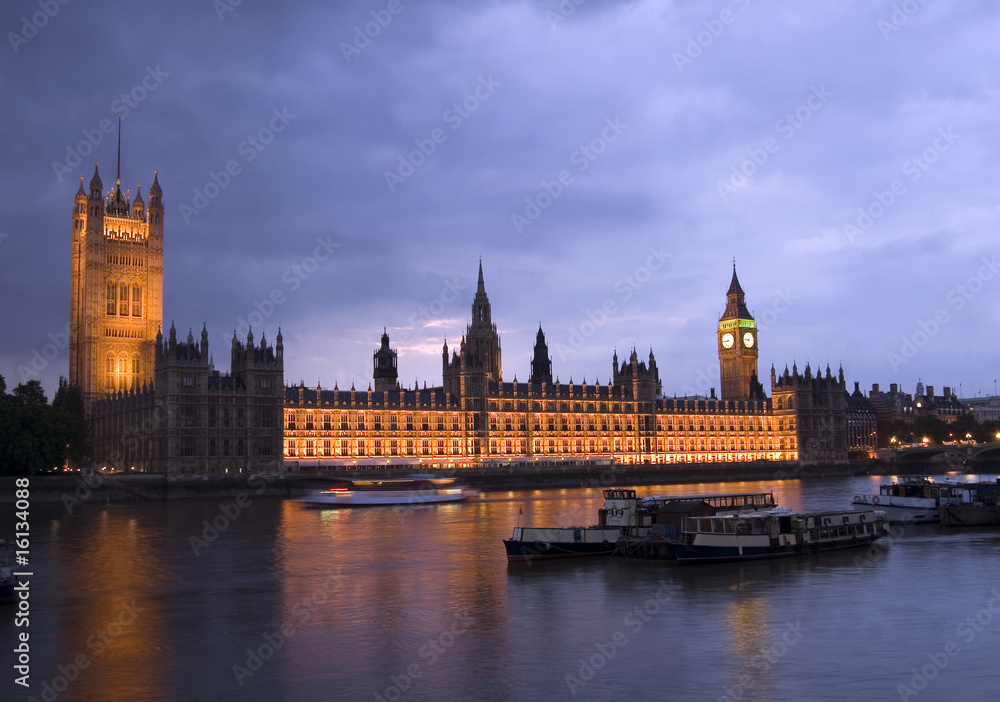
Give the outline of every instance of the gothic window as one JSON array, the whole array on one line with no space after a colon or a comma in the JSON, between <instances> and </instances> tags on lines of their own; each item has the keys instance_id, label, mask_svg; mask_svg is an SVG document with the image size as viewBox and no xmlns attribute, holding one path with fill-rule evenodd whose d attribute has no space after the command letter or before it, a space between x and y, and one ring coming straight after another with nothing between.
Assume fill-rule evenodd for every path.
<instances>
[{"instance_id":1,"label":"gothic window","mask_svg":"<svg viewBox=\"0 0 1000 702\"><path fill-rule=\"evenodd\" d=\"M132 286L132 317L141 317L141 288L137 285Z\"/></svg>"},{"instance_id":2,"label":"gothic window","mask_svg":"<svg viewBox=\"0 0 1000 702\"><path fill-rule=\"evenodd\" d=\"M112 355L108 355L106 361L106 383L108 391L115 391L115 361Z\"/></svg>"},{"instance_id":3,"label":"gothic window","mask_svg":"<svg viewBox=\"0 0 1000 702\"><path fill-rule=\"evenodd\" d=\"M129 287L123 284L119 288L119 316L129 316Z\"/></svg>"},{"instance_id":4,"label":"gothic window","mask_svg":"<svg viewBox=\"0 0 1000 702\"><path fill-rule=\"evenodd\" d=\"M138 355L133 355L132 359L131 370L131 386L133 389L138 387L139 381L139 372L140 364Z\"/></svg>"},{"instance_id":5,"label":"gothic window","mask_svg":"<svg viewBox=\"0 0 1000 702\"><path fill-rule=\"evenodd\" d=\"M116 292L117 286L113 283L107 284L106 301L107 299L106 312L109 315L115 315L116 311Z\"/></svg>"}]
</instances>

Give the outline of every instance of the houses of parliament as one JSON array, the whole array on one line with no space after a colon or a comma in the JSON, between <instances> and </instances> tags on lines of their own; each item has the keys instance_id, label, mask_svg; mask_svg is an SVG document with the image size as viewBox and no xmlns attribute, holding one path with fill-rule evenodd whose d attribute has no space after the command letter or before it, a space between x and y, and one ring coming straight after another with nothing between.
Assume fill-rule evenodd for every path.
<instances>
[{"instance_id":1,"label":"houses of parliament","mask_svg":"<svg viewBox=\"0 0 1000 702\"><path fill-rule=\"evenodd\" d=\"M284 385L283 339L279 330L272 346L262 337L231 338L229 372L214 369L206 328L179 341L174 325L163 335L164 197L155 171L146 204L138 188L133 199L118 180L106 194L97 167L86 192L81 179L72 214L70 382L81 389L92 432L95 467L163 473L228 473L356 467L395 464L456 468L507 463L613 461L624 464L772 461L845 461L849 449L844 374L770 369L770 398L758 377L759 331L734 268L716 333L720 372L720 395L665 398L654 353L642 358L634 349L622 360L613 352L608 384L562 383L555 379L543 329L538 328L528 380L503 380L500 340L480 263L470 322L458 346L442 348L442 385L408 390L398 384L398 358L385 331L373 356L373 386L361 390Z\"/></svg>"}]
</instances>

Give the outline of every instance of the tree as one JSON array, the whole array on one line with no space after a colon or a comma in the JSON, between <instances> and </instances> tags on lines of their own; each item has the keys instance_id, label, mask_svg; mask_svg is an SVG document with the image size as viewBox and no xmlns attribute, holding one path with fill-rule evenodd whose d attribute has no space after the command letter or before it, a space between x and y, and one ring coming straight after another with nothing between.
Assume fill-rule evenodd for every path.
<instances>
[{"instance_id":1,"label":"tree","mask_svg":"<svg viewBox=\"0 0 1000 702\"><path fill-rule=\"evenodd\" d=\"M39 381L33 380L18 385L10 395L4 393L0 399L0 473L26 475L64 465L66 453L68 420L65 415L55 411L49 404Z\"/></svg>"},{"instance_id":2,"label":"tree","mask_svg":"<svg viewBox=\"0 0 1000 702\"><path fill-rule=\"evenodd\" d=\"M92 456L92 450L85 416L82 392L77 386L69 384L67 378L60 376L59 385L52 402L52 408L56 415L56 419L65 430L66 450L66 457L77 466L81 465L85 459Z\"/></svg>"}]
</instances>

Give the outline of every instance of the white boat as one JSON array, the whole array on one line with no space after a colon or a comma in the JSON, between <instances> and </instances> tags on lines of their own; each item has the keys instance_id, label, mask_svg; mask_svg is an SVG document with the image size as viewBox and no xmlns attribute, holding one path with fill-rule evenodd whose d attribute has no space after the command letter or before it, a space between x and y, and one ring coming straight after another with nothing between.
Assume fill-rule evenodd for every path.
<instances>
[{"instance_id":1,"label":"white boat","mask_svg":"<svg viewBox=\"0 0 1000 702\"><path fill-rule=\"evenodd\" d=\"M966 486L955 483L937 483L925 477L900 477L897 482L880 486L879 495L856 495L852 502L852 509L865 511L875 509L885 512L887 521L891 523L907 523L911 524L936 523L940 521L939 510L942 506L953 504L966 504L972 501L972 491Z\"/></svg>"},{"instance_id":2,"label":"white boat","mask_svg":"<svg viewBox=\"0 0 1000 702\"><path fill-rule=\"evenodd\" d=\"M299 500L306 505L325 507L344 507L394 505L415 505L462 501L479 494L479 491L459 483L454 477L415 476L407 478L364 480L355 480L326 489L313 492Z\"/></svg>"}]
</instances>

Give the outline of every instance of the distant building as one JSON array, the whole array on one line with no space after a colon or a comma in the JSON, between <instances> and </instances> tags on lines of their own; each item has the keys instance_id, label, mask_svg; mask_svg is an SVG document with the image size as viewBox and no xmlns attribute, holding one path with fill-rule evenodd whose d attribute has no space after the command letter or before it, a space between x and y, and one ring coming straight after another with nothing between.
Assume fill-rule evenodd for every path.
<instances>
[{"instance_id":1,"label":"distant building","mask_svg":"<svg viewBox=\"0 0 1000 702\"><path fill-rule=\"evenodd\" d=\"M967 411L971 412L979 423L983 423L989 421L1000 421L1000 396L990 396L986 397L967 398L960 401Z\"/></svg>"},{"instance_id":2,"label":"distant building","mask_svg":"<svg viewBox=\"0 0 1000 702\"><path fill-rule=\"evenodd\" d=\"M850 394L845 394L845 413L847 437L847 448L850 456L860 458L873 456L878 448L878 433L877 416L871 403L859 389L859 383L855 382L854 392Z\"/></svg>"}]
</instances>

